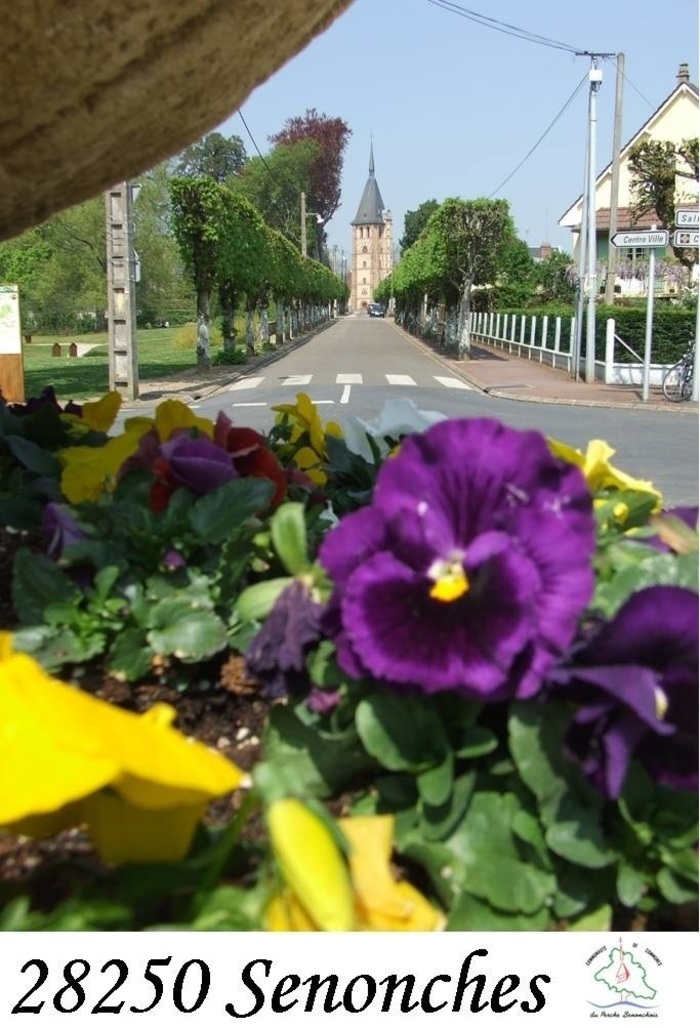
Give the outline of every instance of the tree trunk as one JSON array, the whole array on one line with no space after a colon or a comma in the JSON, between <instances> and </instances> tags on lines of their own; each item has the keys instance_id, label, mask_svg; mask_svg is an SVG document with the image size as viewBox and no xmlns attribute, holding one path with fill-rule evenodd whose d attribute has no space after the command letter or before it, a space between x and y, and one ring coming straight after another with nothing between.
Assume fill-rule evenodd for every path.
<instances>
[{"instance_id":1,"label":"tree trunk","mask_svg":"<svg viewBox=\"0 0 700 1028\"><path fill-rule=\"evenodd\" d=\"M246 313L246 351L249 356L254 356L255 353L254 321L254 308L248 306Z\"/></svg>"},{"instance_id":2,"label":"tree trunk","mask_svg":"<svg viewBox=\"0 0 700 1028\"><path fill-rule=\"evenodd\" d=\"M197 370L207 370L211 367L210 354L210 336L209 332L210 320L210 289L200 288L197 294L197 337L196 344Z\"/></svg>"},{"instance_id":3,"label":"tree trunk","mask_svg":"<svg viewBox=\"0 0 700 1028\"><path fill-rule=\"evenodd\" d=\"M219 295L222 312L222 324L223 346L225 352L232 352L235 348L235 343L236 331L234 322L235 310L235 296L233 290L222 285L219 291Z\"/></svg>"},{"instance_id":4,"label":"tree trunk","mask_svg":"<svg viewBox=\"0 0 700 1028\"><path fill-rule=\"evenodd\" d=\"M470 278L465 281L460 301L457 332L458 348L458 358L470 358L470 335L469 331L472 279Z\"/></svg>"},{"instance_id":5,"label":"tree trunk","mask_svg":"<svg viewBox=\"0 0 700 1028\"><path fill-rule=\"evenodd\" d=\"M260 310L260 329L261 339L263 346L269 345L270 341L269 320L267 306L263 305Z\"/></svg>"}]
</instances>

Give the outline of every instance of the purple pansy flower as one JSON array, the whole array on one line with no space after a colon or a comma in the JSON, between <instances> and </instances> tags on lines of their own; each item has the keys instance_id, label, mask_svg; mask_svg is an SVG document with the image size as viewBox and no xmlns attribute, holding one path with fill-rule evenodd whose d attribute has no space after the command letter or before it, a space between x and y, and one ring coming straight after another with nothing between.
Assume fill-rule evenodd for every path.
<instances>
[{"instance_id":1,"label":"purple pansy flower","mask_svg":"<svg viewBox=\"0 0 700 1028\"><path fill-rule=\"evenodd\" d=\"M198 496L204 495L217 488L237 476L230 455L204 435L199 435L194 438L182 432L160 446L161 456L167 461L169 474L172 482L178 486L185 486Z\"/></svg>"},{"instance_id":2,"label":"purple pansy flower","mask_svg":"<svg viewBox=\"0 0 700 1028\"><path fill-rule=\"evenodd\" d=\"M85 539L85 534L67 507L50 501L44 510L42 522L42 527L47 555L54 560L58 560L66 548Z\"/></svg>"},{"instance_id":3,"label":"purple pansy flower","mask_svg":"<svg viewBox=\"0 0 700 1028\"><path fill-rule=\"evenodd\" d=\"M307 684L305 670L307 653L310 646L320 639L321 606L314 601L305 583L295 579L281 594L275 602L264 624L249 646L246 653L246 666L248 673L262 684L267 697L275 698L297 690Z\"/></svg>"},{"instance_id":4,"label":"purple pansy flower","mask_svg":"<svg viewBox=\"0 0 700 1028\"><path fill-rule=\"evenodd\" d=\"M611 621L593 630L571 665L559 669L551 676L559 691L580 705L565 740L569 754L580 763L585 775L610 798L620 796L632 757L637 757L656 781L675 788L696 788L698 784L698 596L690 590L675 586L653 586L632 595Z\"/></svg>"},{"instance_id":5,"label":"purple pansy flower","mask_svg":"<svg viewBox=\"0 0 700 1028\"><path fill-rule=\"evenodd\" d=\"M447 420L405 440L398 455L386 461L378 475L372 505L346 516L324 539L319 558L334 580L335 587L325 625L337 645L339 665L352 677L372 676L394 687L411 686L428 693L451 689L484 700L531 696L539 690L544 675L572 641L580 615L591 596L594 582L591 562L595 535L591 496L580 470L555 458L540 433L515 431L491 419Z\"/></svg>"}]
</instances>

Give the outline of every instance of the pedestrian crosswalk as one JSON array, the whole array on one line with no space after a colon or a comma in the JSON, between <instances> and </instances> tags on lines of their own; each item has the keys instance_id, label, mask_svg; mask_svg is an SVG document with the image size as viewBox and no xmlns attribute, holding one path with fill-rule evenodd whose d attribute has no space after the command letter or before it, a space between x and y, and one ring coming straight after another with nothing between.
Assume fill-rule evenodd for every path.
<instances>
[{"instance_id":1,"label":"pedestrian crosswalk","mask_svg":"<svg viewBox=\"0 0 700 1028\"><path fill-rule=\"evenodd\" d=\"M228 387L230 392L250 392L264 385L268 387L281 387L302 388L312 384L316 376L312 373L290 375L280 380L272 377L260 376L244 377ZM418 382L412 375L395 373L386 373L382 376L388 386L403 387L434 387L435 383L447 389L469 390L473 387L460 378L449 376L431 375ZM349 392L349 387L367 384L378 385L375 375L372 383L366 383L364 374L342 372L335 375L334 385L344 387L344 393ZM327 387L329 384L325 376L317 376L317 384Z\"/></svg>"}]
</instances>

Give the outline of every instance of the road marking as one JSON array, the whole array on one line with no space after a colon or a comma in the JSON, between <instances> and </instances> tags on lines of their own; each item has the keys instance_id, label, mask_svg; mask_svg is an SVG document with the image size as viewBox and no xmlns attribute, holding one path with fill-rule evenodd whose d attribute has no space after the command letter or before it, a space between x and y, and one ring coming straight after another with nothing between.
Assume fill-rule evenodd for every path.
<instances>
[{"instance_id":1,"label":"road marking","mask_svg":"<svg viewBox=\"0 0 700 1028\"><path fill-rule=\"evenodd\" d=\"M434 379L447 388L458 389L466 389L468 390L472 388L471 386L459 379L451 377L436 376L435 374Z\"/></svg>"},{"instance_id":2,"label":"road marking","mask_svg":"<svg viewBox=\"0 0 700 1028\"><path fill-rule=\"evenodd\" d=\"M341 373L336 376L336 384L346 385L359 384L363 384L363 378L362 374L352 373L353 374Z\"/></svg>"},{"instance_id":3,"label":"road marking","mask_svg":"<svg viewBox=\"0 0 700 1028\"><path fill-rule=\"evenodd\" d=\"M340 399L340 404L346 404L349 402L352 385L348 383L344 385L343 392Z\"/></svg>"},{"instance_id":4,"label":"road marking","mask_svg":"<svg viewBox=\"0 0 700 1028\"><path fill-rule=\"evenodd\" d=\"M289 376L281 383L285 386L302 386L307 385L311 382L313 375L311 374L298 374Z\"/></svg>"},{"instance_id":5,"label":"road marking","mask_svg":"<svg viewBox=\"0 0 700 1028\"><path fill-rule=\"evenodd\" d=\"M234 407L264 407L268 405L264 400L259 402L239 402L231 404Z\"/></svg>"},{"instance_id":6,"label":"road marking","mask_svg":"<svg viewBox=\"0 0 700 1028\"><path fill-rule=\"evenodd\" d=\"M255 388L264 381L264 376L262 377L254 377L241 379L230 386L229 391L247 390Z\"/></svg>"},{"instance_id":7,"label":"road marking","mask_svg":"<svg viewBox=\"0 0 700 1028\"><path fill-rule=\"evenodd\" d=\"M417 384L410 375L398 374L386 374L385 377L389 385L408 386L416 386Z\"/></svg>"}]
</instances>

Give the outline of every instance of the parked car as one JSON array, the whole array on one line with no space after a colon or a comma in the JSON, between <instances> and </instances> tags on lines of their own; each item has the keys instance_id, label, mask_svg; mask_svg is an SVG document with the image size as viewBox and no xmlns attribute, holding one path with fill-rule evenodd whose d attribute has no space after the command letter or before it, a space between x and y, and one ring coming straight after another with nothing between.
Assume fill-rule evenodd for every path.
<instances>
[{"instance_id":1,"label":"parked car","mask_svg":"<svg viewBox=\"0 0 700 1028\"><path fill-rule=\"evenodd\" d=\"M380 303L368 303L367 310L370 317L385 317L385 306Z\"/></svg>"}]
</instances>

